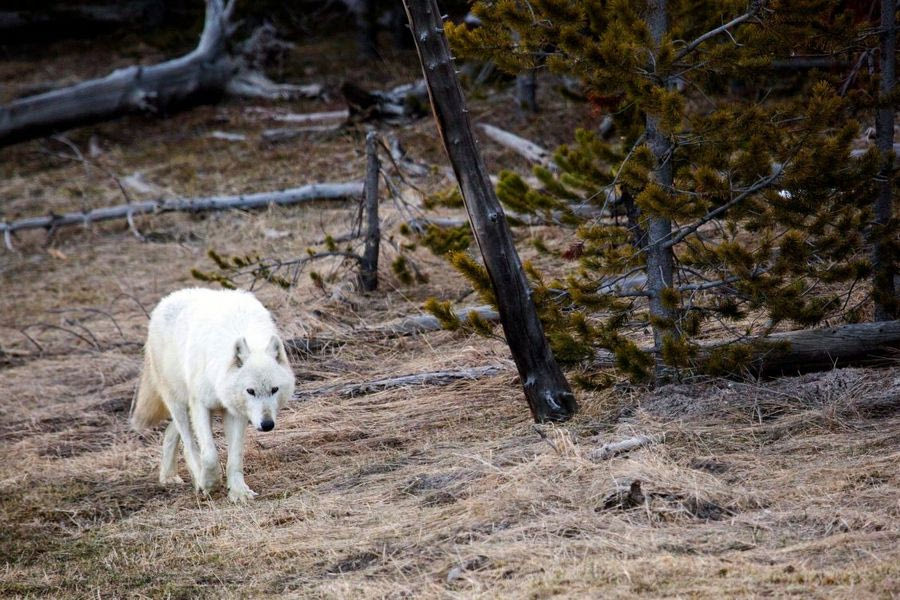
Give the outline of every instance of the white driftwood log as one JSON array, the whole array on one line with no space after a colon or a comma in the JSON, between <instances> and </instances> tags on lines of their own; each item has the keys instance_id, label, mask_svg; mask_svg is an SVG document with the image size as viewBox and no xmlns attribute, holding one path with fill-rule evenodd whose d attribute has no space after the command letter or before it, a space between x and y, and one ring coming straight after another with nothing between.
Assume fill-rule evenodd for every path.
<instances>
[{"instance_id":1,"label":"white driftwood log","mask_svg":"<svg viewBox=\"0 0 900 600\"><path fill-rule=\"evenodd\" d=\"M148 67L134 66L117 70L103 78L88 81L35 96L19 99L0 109L0 144L7 144L36 137L75 126L101 121L132 112L159 111L171 105L184 103L202 96L210 96L222 90L237 68L225 50L226 41L232 32L229 20L234 7L234 0L223 6L222 0L207 0L205 21L199 44L193 51L179 58Z\"/></svg>"},{"instance_id":2,"label":"white driftwood log","mask_svg":"<svg viewBox=\"0 0 900 600\"><path fill-rule=\"evenodd\" d=\"M421 315L414 317L409 317L390 322L370 330L392 337L397 337L437 331L442 328L437 318L432 315ZM470 312L474 312L482 319L489 322L499 322L499 313L490 304L481 306L465 307L454 312L457 318L464 322L466 321Z\"/></svg>"},{"instance_id":3,"label":"white driftwood log","mask_svg":"<svg viewBox=\"0 0 900 600\"><path fill-rule=\"evenodd\" d=\"M300 137L307 136L313 137L318 136L324 136L340 131L341 125L332 126L324 125L322 126L314 126L294 128L273 128L263 130L259 138L264 142L274 144L286 142Z\"/></svg>"},{"instance_id":4,"label":"white driftwood log","mask_svg":"<svg viewBox=\"0 0 900 600\"><path fill-rule=\"evenodd\" d=\"M132 66L117 70L107 76L16 100L0 108L0 146L36 138L73 127L105 121L130 113L146 112L157 113L217 100L226 92L252 97L280 98L320 94L321 86L296 86L275 84L262 75L256 59L249 56L249 52L262 52L261 43L266 36L254 36L234 54L230 54L227 43L236 28L230 21L236 1L207 0L204 27L197 47L185 56L150 66Z\"/></svg>"},{"instance_id":5,"label":"white driftwood log","mask_svg":"<svg viewBox=\"0 0 900 600\"><path fill-rule=\"evenodd\" d=\"M344 183L319 183L273 192L266 192L242 195L227 195L193 198L183 198L164 200L150 200L99 208L92 210L25 218L10 222L0 222L0 231L3 235L7 248L12 249L10 234L16 231L31 229L44 229L53 230L60 227L74 225L87 225L95 222L119 219L129 219L138 215L172 212L198 212L234 209L248 209L259 208L271 205L287 205L324 200L359 198L363 192L363 182L348 182Z\"/></svg>"},{"instance_id":6,"label":"white driftwood log","mask_svg":"<svg viewBox=\"0 0 900 600\"><path fill-rule=\"evenodd\" d=\"M273 82L260 71L249 71L241 70L229 79L224 89L230 95L248 98L255 98L271 100L288 100L296 98L316 98L322 95L324 88L319 84L313 84L299 85Z\"/></svg>"},{"instance_id":7,"label":"white driftwood log","mask_svg":"<svg viewBox=\"0 0 900 600\"><path fill-rule=\"evenodd\" d=\"M298 123L314 123L323 121L340 120L344 120L348 118L350 114L349 110L339 110L337 111L326 111L311 113L268 113L267 116L274 120L283 122Z\"/></svg>"},{"instance_id":8,"label":"white driftwood log","mask_svg":"<svg viewBox=\"0 0 900 600\"><path fill-rule=\"evenodd\" d=\"M552 166L552 153L548 150L524 138L495 126L485 123L479 123L477 126L492 140L514 151L530 161L548 166Z\"/></svg>"},{"instance_id":9,"label":"white driftwood log","mask_svg":"<svg viewBox=\"0 0 900 600\"><path fill-rule=\"evenodd\" d=\"M507 368L499 365L484 366L455 370L434 371L407 375L354 384L338 385L329 386L309 391L298 391L294 397L302 400L324 395L335 394L345 397L352 397L396 388L429 385L445 385L462 380L472 380L492 376L507 370Z\"/></svg>"},{"instance_id":10,"label":"white driftwood log","mask_svg":"<svg viewBox=\"0 0 900 600\"><path fill-rule=\"evenodd\" d=\"M660 437L641 435L616 442L608 443L592 450L588 454L588 458L592 460L605 460L613 457L660 441Z\"/></svg>"}]
</instances>

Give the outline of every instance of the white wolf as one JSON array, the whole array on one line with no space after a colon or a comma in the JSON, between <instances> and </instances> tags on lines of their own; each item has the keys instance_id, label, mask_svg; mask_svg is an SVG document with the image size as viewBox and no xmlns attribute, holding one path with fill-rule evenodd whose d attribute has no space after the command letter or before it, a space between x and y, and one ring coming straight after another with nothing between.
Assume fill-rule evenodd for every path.
<instances>
[{"instance_id":1,"label":"white wolf","mask_svg":"<svg viewBox=\"0 0 900 600\"><path fill-rule=\"evenodd\" d=\"M247 420L261 432L274 429L277 412L294 393L294 378L283 345L270 314L250 292L193 288L177 291L163 298L151 314L143 371L130 422L136 430L152 427L169 417L173 420L165 431L159 479L162 484L182 482L176 472L176 451L179 438L197 490L208 492L220 481L221 473L211 427L211 413L224 412L224 426L227 445L227 473L228 498L234 502L248 501L256 495L245 483L243 473L243 443Z\"/></svg>"}]
</instances>

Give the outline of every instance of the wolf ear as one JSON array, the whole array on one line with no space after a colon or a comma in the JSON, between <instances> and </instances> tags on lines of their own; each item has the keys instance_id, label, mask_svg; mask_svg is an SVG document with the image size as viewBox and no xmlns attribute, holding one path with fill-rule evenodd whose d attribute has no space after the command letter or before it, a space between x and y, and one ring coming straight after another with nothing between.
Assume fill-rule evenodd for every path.
<instances>
[{"instance_id":1,"label":"wolf ear","mask_svg":"<svg viewBox=\"0 0 900 600\"><path fill-rule=\"evenodd\" d=\"M237 368L243 367L242 366L249 354L249 349L245 338L241 337L236 341L234 349L234 363Z\"/></svg>"},{"instance_id":2,"label":"wolf ear","mask_svg":"<svg viewBox=\"0 0 900 600\"><path fill-rule=\"evenodd\" d=\"M281 340L277 335L273 335L270 340L267 349L270 355L274 357L280 364L288 364L288 361L285 348Z\"/></svg>"}]
</instances>

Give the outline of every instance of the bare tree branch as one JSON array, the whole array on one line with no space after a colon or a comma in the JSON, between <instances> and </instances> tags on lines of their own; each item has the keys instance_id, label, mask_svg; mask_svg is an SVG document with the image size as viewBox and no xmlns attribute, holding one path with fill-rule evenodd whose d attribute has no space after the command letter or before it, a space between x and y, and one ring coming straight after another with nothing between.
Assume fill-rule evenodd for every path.
<instances>
[{"instance_id":1,"label":"bare tree branch","mask_svg":"<svg viewBox=\"0 0 900 600\"><path fill-rule=\"evenodd\" d=\"M754 0L751 4L750 10L746 13L716 28L705 33L689 43L675 57L675 62L679 61L697 49L701 45L708 40L720 34L725 33L730 34L728 30L754 17L761 11L765 4L765 0Z\"/></svg>"}]
</instances>

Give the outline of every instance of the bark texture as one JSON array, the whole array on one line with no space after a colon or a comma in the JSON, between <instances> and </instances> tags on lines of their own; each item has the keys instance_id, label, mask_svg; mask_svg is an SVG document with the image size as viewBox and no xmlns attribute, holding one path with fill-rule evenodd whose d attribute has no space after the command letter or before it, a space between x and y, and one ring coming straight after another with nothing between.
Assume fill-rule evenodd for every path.
<instances>
[{"instance_id":1,"label":"bark texture","mask_svg":"<svg viewBox=\"0 0 900 600\"><path fill-rule=\"evenodd\" d=\"M473 134L469 117L443 29L440 11L435 0L403 0L428 87L429 96L441 137L460 186L472 228L498 301L501 323L520 376L532 415L536 421L567 420L576 410L575 398L551 351L532 300L532 294L515 248L507 221L494 191Z\"/></svg>"},{"instance_id":2,"label":"bark texture","mask_svg":"<svg viewBox=\"0 0 900 600\"><path fill-rule=\"evenodd\" d=\"M895 364L900 350L900 320L854 324L833 327L795 331L769 335L758 340L763 348L751 362L750 371L759 375L776 376L827 370L838 367L853 366L881 366ZM768 345L779 345L787 343L785 349L764 349Z\"/></svg>"},{"instance_id":3,"label":"bark texture","mask_svg":"<svg viewBox=\"0 0 900 600\"><path fill-rule=\"evenodd\" d=\"M878 194L874 204L872 234L872 261L874 270L873 295L875 302L875 321L885 321L897 317L896 262L895 250L897 233L895 229L896 223L893 219L894 152L894 108L893 95L896 79L896 0L881 0L880 45L880 103L876 115L876 144L882 156L883 164L878 176Z\"/></svg>"},{"instance_id":4,"label":"bark texture","mask_svg":"<svg viewBox=\"0 0 900 600\"><path fill-rule=\"evenodd\" d=\"M674 261L672 249L664 244L670 238L672 231L671 220L650 214L647 219L646 243L647 261L646 265L647 279L647 289L654 336L654 347L659 371L662 367L661 353L665 336L677 336L675 310L664 302L663 293L666 288L671 288L673 283ZM656 183L667 191L672 189L674 175L672 154L674 150L672 142L660 131L658 121L654 116L648 115L646 119L646 139L655 160L654 177ZM648 23L654 42L658 47L667 31L666 0L648 0ZM657 83L664 86L670 85L666 79Z\"/></svg>"},{"instance_id":5,"label":"bark texture","mask_svg":"<svg viewBox=\"0 0 900 600\"><path fill-rule=\"evenodd\" d=\"M380 166L377 151L377 135L373 132L368 132L366 139L367 171L365 186L366 217L367 221L366 237L364 250L360 264L360 280L362 289L366 291L374 291L379 283L377 274L380 240L379 217L378 207L379 197L378 187Z\"/></svg>"}]
</instances>

